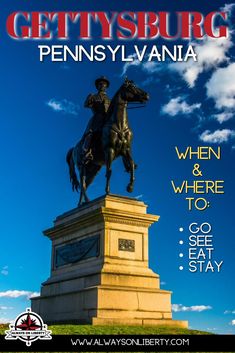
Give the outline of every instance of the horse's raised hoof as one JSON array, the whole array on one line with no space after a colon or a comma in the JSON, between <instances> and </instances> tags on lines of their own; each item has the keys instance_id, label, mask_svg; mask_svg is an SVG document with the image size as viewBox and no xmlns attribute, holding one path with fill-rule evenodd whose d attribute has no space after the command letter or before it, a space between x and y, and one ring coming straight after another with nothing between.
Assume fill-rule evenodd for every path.
<instances>
[{"instance_id":1,"label":"horse's raised hoof","mask_svg":"<svg viewBox=\"0 0 235 353\"><path fill-rule=\"evenodd\" d=\"M132 191L133 193L133 185L132 184L128 184L127 188L127 192L131 193Z\"/></svg>"}]
</instances>

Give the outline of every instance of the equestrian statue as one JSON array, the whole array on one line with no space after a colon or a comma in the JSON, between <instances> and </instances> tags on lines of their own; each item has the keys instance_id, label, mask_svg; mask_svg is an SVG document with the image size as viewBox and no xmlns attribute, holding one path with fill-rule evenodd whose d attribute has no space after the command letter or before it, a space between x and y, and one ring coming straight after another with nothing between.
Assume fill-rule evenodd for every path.
<instances>
[{"instance_id":1,"label":"equestrian statue","mask_svg":"<svg viewBox=\"0 0 235 353\"><path fill-rule=\"evenodd\" d=\"M127 186L127 192L133 192L134 176L136 166L132 158L131 151L131 146L133 134L128 123L128 113L127 115L128 104L135 103L146 103L149 98L148 94L144 91L136 86L134 82L126 78L124 82L110 101L106 91L110 84L108 79L103 76L95 80L95 85L97 89L98 93L88 95L86 100L84 106L92 110L93 115L89 122L84 134L76 146L72 148L68 151L66 160L69 166L70 179L73 190L80 191L79 205L89 201L86 191L88 187L92 182L102 166L106 166L106 185L105 190L106 194L110 194L110 180L112 171L111 167L114 159L122 157L125 170L130 174L129 184ZM76 167L79 173L79 181L76 172Z\"/></svg>"}]
</instances>

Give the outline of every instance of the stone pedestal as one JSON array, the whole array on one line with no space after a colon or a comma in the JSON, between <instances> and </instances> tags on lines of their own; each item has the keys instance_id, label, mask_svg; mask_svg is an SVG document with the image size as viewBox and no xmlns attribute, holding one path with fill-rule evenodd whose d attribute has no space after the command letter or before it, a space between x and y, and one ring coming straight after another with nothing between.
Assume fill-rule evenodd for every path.
<instances>
[{"instance_id":1,"label":"stone pedestal","mask_svg":"<svg viewBox=\"0 0 235 353\"><path fill-rule=\"evenodd\" d=\"M32 310L42 316L45 323L85 323L97 325L119 324L134 325L170 325L187 327L187 321L173 321L171 309L171 292L159 289L159 275L155 274L148 266L148 229L151 224L157 221L159 217L146 213L147 206L142 202L135 199L113 195L108 195L99 198L85 205L64 214L56 219L53 227L43 233L52 240L52 251L51 274L48 280L42 284L41 295L32 299Z\"/></svg>"}]
</instances>

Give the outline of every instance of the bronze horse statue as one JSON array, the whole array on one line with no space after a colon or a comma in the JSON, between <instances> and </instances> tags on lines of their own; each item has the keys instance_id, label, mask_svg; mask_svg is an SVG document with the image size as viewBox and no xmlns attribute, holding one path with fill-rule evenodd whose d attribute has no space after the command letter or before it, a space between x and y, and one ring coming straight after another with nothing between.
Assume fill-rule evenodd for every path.
<instances>
[{"instance_id":1,"label":"bronze horse statue","mask_svg":"<svg viewBox=\"0 0 235 353\"><path fill-rule=\"evenodd\" d=\"M133 81L126 79L125 81L118 90L111 101L107 114L103 128L101 133L95 136L91 144L92 158L85 161L82 157L82 150L83 140L81 139L76 146L68 151L66 160L69 166L70 179L72 184L72 189L78 191L80 188L80 193L79 206L84 202L89 202L86 192L87 189L103 165L106 165L106 185L105 190L108 195L110 192L110 180L112 171L111 166L114 159L121 156L126 171L130 173L130 180L127 189L128 192L132 192L135 178L134 173L136 166L132 158L131 151L131 145L133 134L129 126L128 122L127 107L129 102L144 103L149 99L148 94L144 91L136 86ZM80 182L78 181L76 173L75 166L77 167L80 177Z\"/></svg>"}]
</instances>

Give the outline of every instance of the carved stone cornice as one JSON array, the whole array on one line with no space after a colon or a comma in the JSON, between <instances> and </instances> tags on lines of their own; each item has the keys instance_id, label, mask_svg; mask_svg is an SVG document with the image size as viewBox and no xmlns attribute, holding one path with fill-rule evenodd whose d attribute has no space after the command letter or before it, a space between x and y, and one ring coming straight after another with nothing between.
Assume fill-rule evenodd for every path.
<instances>
[{"instance_id":1,"label":"carved stone cornice","mask_svg":"<svg viewBox=\"0 0 235 353\"><path fill-rule=\"evenodd\" d=\"M114 195L110 196L109 195L102 198L99 198L88 204L66 213L56 219L54 227L48 229L44 231L44 235L48 236L51 240L61 236L74 233L82 229L94 226L98 227L100 230L108 228L110 223L114 223L147 228L159 219L159 216L146 213L146 205L142 202L124 197L119 197Z\"/></svg>"}]
</instances>

